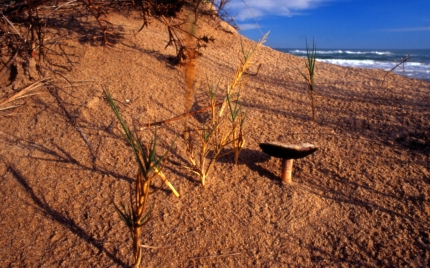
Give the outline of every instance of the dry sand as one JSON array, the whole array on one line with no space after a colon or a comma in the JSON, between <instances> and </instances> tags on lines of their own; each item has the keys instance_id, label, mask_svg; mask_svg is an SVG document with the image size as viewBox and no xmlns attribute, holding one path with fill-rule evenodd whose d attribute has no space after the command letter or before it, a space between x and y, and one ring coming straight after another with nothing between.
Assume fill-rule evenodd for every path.
<instances>
[{"instance_id":1,"label":"dry sand","mask_svg":"<svg viewBox=\"0 0 430 268\"><path fill-rule=\"evenodd\" d=\"M204 188L193 174L170 162L166 168L166 175L182 196L178 199L166 189L153 195L154 212L144 231L144 244L159 248L144 248L143 267L421 267L430 266L430 173L429 169L430 139L430 83L390 74L383 80L385 72L377 70L346 68L318 62L316 71L317 121L311 121L310 100L306 85L294 66L303 66L302 59L263 46L256 54L256 63L248 72L252 74L262 65L257 75L248 75L242 104L247 113L246 132L247 145L240 157L239 165L233 165L231 153L219 159ZM147 140L153 133L144 124L173 117L183 112L184 94L184 67L170 65L167 60L175 52L170 48L164 49L167 33L160 23L153 22L139 34L140 21L114 14L111 18L121 32L114 47L104 49L99 45L98 32L91 32L87 21L71 21L61 29L63 48L70 54L69 61L63 58L52 59L61 75L46 74L59 87L39 90L39 94L23 101L21 107L1 113L0 180L0 267L121 267L131 265L132 253L129 233L111 203L127 202L136 169L130 149L121 137L116 119L104 99L102 88L109 88L127 121ZM210 32L217 40L205 49L197 62L195 109L207 105L205 91L206 77L228 84L239 61L241 39L246 48L254 43L239 35L225 32L214 23L201 20L200 33ZM292 143L310 142L321 148L309 157L294 162L293 185L281 185L280 180L280 161L264 154L258 147L259 143L269 141ZM180 133L183 124L175 122L159 127L161 151ZM0 101L30 82L19 72L13 84L1 83ZM177 164L186 164L184 142L178 138L170 160ZM71 67L69 72L57 65ZM190 122L197 125L196 117Z\"/></svg>"}]
</instances>

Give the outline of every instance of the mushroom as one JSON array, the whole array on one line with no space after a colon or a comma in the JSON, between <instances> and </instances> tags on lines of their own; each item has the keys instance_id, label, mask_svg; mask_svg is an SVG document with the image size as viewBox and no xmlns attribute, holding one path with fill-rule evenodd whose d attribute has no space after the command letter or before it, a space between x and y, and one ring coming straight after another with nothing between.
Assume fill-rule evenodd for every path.
<instances>
[{"instance_id":1,"label":"mushroom","mask_svg":"<svg viewBox=\"0 0 430 268\"><path fill-rule=\"evenodd\" d=\"M292 172L292 168L294 159L299 159L308 156L314 152L319 148L314 145L309 143L297 144L298 145L289 144L285 144L277 142L270 142L264 143L259 144L259 145L263 152L273 157L281 158L282 164L282 171L281 176L282 182L290 184L292 183L291 176Z\"/></svg>"}]
</instances>

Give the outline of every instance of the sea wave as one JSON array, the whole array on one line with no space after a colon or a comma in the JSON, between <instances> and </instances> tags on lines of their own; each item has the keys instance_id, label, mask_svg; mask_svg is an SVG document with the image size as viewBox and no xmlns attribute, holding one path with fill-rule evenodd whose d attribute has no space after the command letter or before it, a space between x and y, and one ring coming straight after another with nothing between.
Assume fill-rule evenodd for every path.
<instances>
[{"instance_id":1,"label":"sea wave","mask_svg":"<svg viewBox=\"0 0 430 268\"><path fill-rule=\"evenodd\" d=\"M390 52L371 51L345 51L344 53L348 54L365 55L371 54L382 55L394 55L394 53Z\"/></svg>"},{"instance_id":2,"label":"sea wave","mask_svg":"<svg viewBox=\"0 0 430 268\"><path fill-rule=\"evenodd\" d=\"M381 70L389 71L395 67L399 63L393 62L382 61L372 60L365 60L343 59L317 59L317 61L322 62L333 64L341 66L346 66L351 67L362 68L383 69ZM417 62L406 62L398 66L394 71L395 73L411 77L425 80L430 81L430 64L421 63Z\"/></svg>"},{"instance_id":3,"label":"sea wave","mask_svg":"<svg viewBox=\"0 0 430 268\"><path fill-rule=\"evenodd\" d=\"M411 77L430 81L430 49L356 49L318 49L316 53L317 60L321 62L325 62L342 66L346 66L362 68L371 68L382 69L388 71L393 68L409 55L408 61L395 69L394 72ZM290 49L279 49L280 51L306 58L308 52L304 49L288 48Z\"/></svg>"},{"instance_id":4,"label":"sea wave","mask_svg":"<svg viewBox=\"0 0 430 268\"><path fill-rule=\"evenodd\" d=\"M371 54L378 55L394 55L394 53L393 52L383 51L361 51L341 50L318 50L317 49L316 54L341 54L360 55L373 55ZM308 51L304 50L289 50L289 53L296 54L302 54L306 55Z\"/></svg>"},{"instance_id":5,"label":"sea wave","mask_svg":"<svg viewBox=\"0 0 430 268\"><path fill-rule=\"evenodd\" d=\"M317 59L317 61L329 63L338 65L347 66L364 66L367 68L380 68L384 66L387 68L392 68L401 62L388 62L386 61L368 60L342 59ZM402 65L406 67L416 68L421 69L426 69L426 70L430 69L430 64L428 64L417 62L406 62L401 64Z\"/></svg>"}]
</instances>

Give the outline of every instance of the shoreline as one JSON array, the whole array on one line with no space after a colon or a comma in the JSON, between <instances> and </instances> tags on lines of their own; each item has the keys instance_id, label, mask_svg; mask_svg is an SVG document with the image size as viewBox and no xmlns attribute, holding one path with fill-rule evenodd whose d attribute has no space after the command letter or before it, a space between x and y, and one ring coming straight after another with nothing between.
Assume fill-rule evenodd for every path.
<instances>
[{"instance_id":1,"label":"shoreline","mask_svg":"<svg viewBox=\"0 0 430 268\"><path fill-rule=\"evenodd\" d=\"M395 68L393 72L402 76L413 79L417 79L430 82L430 49L346 49L317 49L317 61L328 63L344 67L350 67L370 69L375 69L389 71L409 55L411 56L405 63ZM276 48L277 51L301 57L306 57L306 50L304 49L290 48Z\"/></svg>"}]
</instances>

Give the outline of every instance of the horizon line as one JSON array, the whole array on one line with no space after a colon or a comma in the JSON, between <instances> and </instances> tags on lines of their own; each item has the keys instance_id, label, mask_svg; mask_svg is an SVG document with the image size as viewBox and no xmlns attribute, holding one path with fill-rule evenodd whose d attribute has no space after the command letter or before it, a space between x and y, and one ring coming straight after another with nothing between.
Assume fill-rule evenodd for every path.
<instances>
[{"instance_id":1,"label":"horizon line","mask_svg":"<svg viewBox=\"0 0 430 268\"><path fill-rule=\"evenodd\" d=\"M320 48L316 47L317 51L320 49L321 50L430 50L430 48ZM295 49L306 50L306 47L276 47L268 45L270 47L273 49Z\"/></svg>"}]
</instances>

